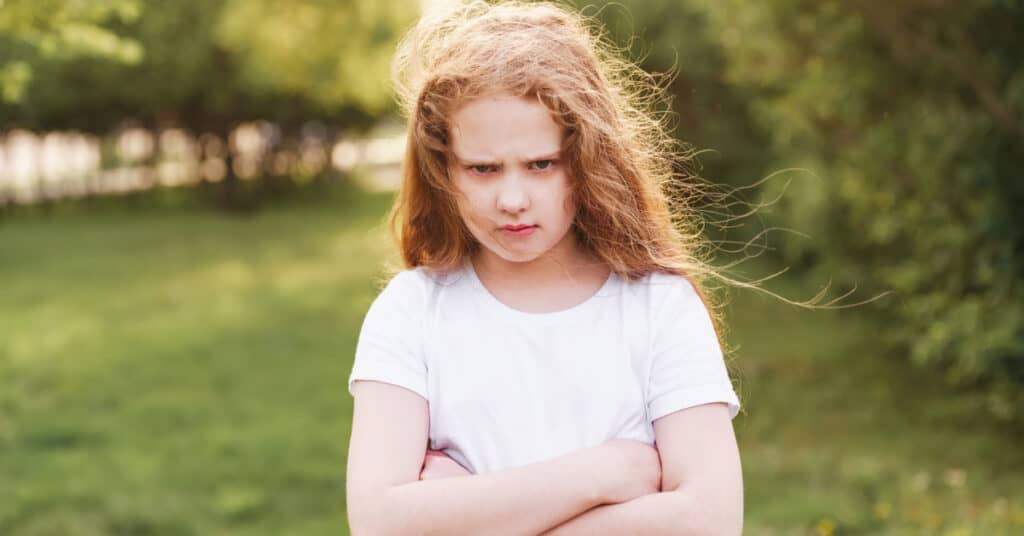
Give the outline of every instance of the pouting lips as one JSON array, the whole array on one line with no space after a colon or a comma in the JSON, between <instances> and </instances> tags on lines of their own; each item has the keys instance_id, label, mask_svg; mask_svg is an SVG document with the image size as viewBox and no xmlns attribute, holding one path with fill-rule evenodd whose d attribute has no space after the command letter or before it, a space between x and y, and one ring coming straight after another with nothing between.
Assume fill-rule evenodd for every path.
<instances>
[{"instance_id":1,"label":"pouting lips","mask_svg":"<svg viewBox=\"0 0 1024 536\"><path fill-rule=\"evenodd\" d=\"M521 225L519 226L506 226L501 229L514 236L521 237L526 237L532 235L538 226L534 225L530 225L526 226Z\"/></svg>"}]
</instances>

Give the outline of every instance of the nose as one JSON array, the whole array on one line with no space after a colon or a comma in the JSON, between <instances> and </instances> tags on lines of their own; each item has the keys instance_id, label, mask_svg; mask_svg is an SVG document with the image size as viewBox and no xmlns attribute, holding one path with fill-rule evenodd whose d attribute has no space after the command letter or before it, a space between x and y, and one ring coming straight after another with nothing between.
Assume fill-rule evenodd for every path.
<instances>
[{"instance_id":1,"label":"nose","mask_svg":"<svg viewBox=\"0 0 1024 536\"><path fill-rule=\"evenodd\" d=\"M516 172L509 172L501 179L497 199L497 203L498 209L509 213L516 214L524 211L529 208L530 204L529 194L525 182L525 178Z\"/></svg>"}]
</instances>

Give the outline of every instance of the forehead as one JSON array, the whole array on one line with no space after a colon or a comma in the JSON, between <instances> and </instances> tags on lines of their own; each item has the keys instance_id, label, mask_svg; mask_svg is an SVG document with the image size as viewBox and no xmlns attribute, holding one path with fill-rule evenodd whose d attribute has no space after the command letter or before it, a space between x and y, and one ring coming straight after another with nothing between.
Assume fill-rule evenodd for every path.
<instances>
[{"instance_id":1,"label":"forehead","mask_svg":"<svg viewBox=\"0 0 1024 536\"><path fill-rule=\"evenodd\" d=\"M452 116L452 149L459 158L465 160L515 160L532 158L556 152L560 149L563 137L563 129L554 120L547 108L535 99L506 95L500 95L473 99L460 106Z\"/></svg>"}]
</instances>

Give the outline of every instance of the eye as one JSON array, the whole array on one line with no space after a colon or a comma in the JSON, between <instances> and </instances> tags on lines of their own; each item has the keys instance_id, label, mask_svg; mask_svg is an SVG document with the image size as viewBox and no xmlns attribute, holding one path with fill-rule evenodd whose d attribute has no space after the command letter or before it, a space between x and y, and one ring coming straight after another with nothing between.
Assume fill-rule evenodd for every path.
<instances>
[{"instance_id":1,"label":"eye","mask_svg":"<svg viewBox=\"0 0 1024 536\"><path fill-rule=\"evenodd\" d=\"M470 165L465 168L475 174L482 175L486 174L490 172L497 167L493 165Z\"/></svg>"},{"instance_id":2,"label":"eye","mask_svg":"<svg viewBox=\"0 0 1024 536\"><path fill-rule=\"evenodd\" d=\"M533 162L534 166L539 171L547 171L553 168L556 164L556 160L550 159L545 160L541 160Z\"/></svg>"}]
</instances>

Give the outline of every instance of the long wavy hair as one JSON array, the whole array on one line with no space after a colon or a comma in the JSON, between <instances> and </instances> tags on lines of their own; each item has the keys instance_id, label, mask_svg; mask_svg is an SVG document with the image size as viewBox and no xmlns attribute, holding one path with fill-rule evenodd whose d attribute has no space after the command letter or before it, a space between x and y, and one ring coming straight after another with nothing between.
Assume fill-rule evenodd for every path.
<instances>
[{"instance_id":1,"label":"long wavy hair","mask_svg":"<svg viewBox=\"0 0 1024 536\"><path fill-rule=\"evenodd\" d=\"M458 267L480 247L460 217L455 189L448 171L452 161L450 119L461 104L478 97L500 93L538 99L565 131L563 153L577 210L572 229L582 247L624 279L634 280L656 270L681 275L692 283L713 316L718 334L719 318L703 286L708 275L718 275L704 259L710 248L701 237L702 220L692 201L704 194L702 184L688 171L693 152L671 135L665 112L656 112L658 103L668 104L663 82L626 59L591 18L551 3L473 1L426 15L400 41L392 66L393 81L407 124L407 145L401 185L390 215L391 229L406 269L419 266L442 272Z\"/></svg>"}]
</instances>

